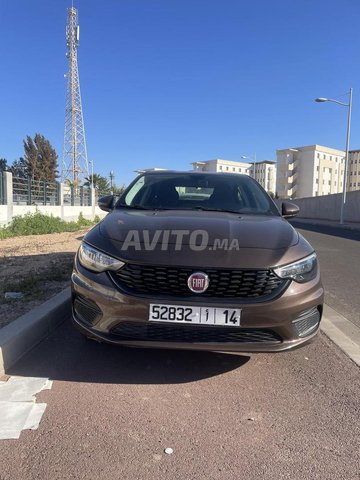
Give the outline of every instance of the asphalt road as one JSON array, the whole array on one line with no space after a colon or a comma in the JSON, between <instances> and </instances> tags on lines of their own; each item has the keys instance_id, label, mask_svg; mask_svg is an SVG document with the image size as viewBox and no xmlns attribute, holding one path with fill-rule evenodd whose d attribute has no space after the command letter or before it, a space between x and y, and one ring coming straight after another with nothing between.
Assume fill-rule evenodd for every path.
<instances>
[{"instance_id":1,"label":"asphalt road","mask_svg":"<svg viewBox=\"0 0 360 480\"><path fill-rule=\"evenodd\" d=\"M0 441L0 480L65 479L114 479L229 480L275 479L306 480L327 479L360 480L360 391L359 368L322 335L313 344L292 352L270 355L260 354L248 356L215 353L157 350L123 349L87 341L67 321L9 372L16 375L49 377L54 380L53 389L36 395L38 400L48 405L38 431L23 431L19 440ZM169 446L174 450L173 455L166 455L163 450Z\"/></svg>"},{"instance_id":2,"label":"asphalt road","mask_svg":"<svg viewBox=\"0 0 360 480\"><path fill-rule=\"evenodd\" d=\"M319 257L322 276L325 292L325 303L359 327L360 327L360 231L346 230L334 227L318 226L313 226L304 224L299 221L291 222L299 231L314 247Z\"/></svg>"}]
</instances>

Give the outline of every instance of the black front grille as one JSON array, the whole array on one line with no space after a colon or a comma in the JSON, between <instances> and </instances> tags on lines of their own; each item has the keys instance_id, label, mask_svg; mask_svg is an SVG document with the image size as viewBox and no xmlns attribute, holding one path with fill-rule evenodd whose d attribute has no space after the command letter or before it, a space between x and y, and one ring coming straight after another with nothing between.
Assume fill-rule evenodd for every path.
<instances>
[{"instance_id":1,"label":"black front grille","mask_svg":"<svg viewBox=\"0 0 360 480\"><path fill-rule=\"evenodd\" d=\"M211 269L195 269L184 267L153 266L132 264L127 264L118 271L110 274L114 282L124 291L135 294L167 295L183 297L187 296L250 299L265 301L278 295L286 286L289 282L279 278L270 270ZM209 287L204 293L195 294L189 290L187 283L188 277L193 273L200 270L209 276Z\"/></svg>"},{"instance_id":2,"label":"black front grille","mask_svg":"<svg viewBox=\"0 0 360 480\"><path fill-rule=\"evenodd\" d=\"M265 343L277 344L282 342L281 338L271 330L265 329L256 329L233 327L199 326L194 325L189 327L174 324L168 325L152 323L128 322L123 322L110 331L118 340L129 341L148 341L167 342L190 343Z\"/></svg>"}]
</instances>

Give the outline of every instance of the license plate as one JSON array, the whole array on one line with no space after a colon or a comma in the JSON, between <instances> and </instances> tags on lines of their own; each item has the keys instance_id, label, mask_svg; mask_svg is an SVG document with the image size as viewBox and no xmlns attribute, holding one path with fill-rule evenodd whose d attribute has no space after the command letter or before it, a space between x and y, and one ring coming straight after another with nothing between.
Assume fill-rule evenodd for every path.
<instances>
[{"instance_id":1,"label":"license plate","mask_svg":"<svg viewBox=\"0 0 360 480\"><path fill-rule=\"evenodd\" d=\"M149 321L162 322L167 322L187 324L217 325L226 326L240 326L241 309L233 309L224 307L220 308L189 306L150 304L149 317Z\"/></svg>"}]
</instances>

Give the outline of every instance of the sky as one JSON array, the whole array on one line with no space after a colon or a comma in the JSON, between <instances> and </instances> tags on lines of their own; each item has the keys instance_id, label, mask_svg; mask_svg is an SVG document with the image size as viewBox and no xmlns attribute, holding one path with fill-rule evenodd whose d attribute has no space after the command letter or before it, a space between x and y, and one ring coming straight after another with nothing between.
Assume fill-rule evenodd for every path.
<instances>
[{"instance_id":1,"label":"sky","mask_svg":"<svg viewBox=\"0 0 360 480\"><path fill-rule=\"evenodd\" d=\"M349 88L354 88L351 148L360 148L360 1L354 0L73 0L79 12L80 36L78 60L88 156L94 163L94 172L107 176L113 169L117 185L130 183L136 169L156 167L189 170L192 162L218 158L236 160L256 154L257 160L276 160L276 149L318 144L344 150L345 144L347 108L330 103L315 103L314 98L320 96L346 101ZM63 141L67 67L65 35L66 15L72 0L0 0L0 153L9 163L23 155L23 138L40 133L50 140L61 160Z\"/></svg>"}]
</instances>

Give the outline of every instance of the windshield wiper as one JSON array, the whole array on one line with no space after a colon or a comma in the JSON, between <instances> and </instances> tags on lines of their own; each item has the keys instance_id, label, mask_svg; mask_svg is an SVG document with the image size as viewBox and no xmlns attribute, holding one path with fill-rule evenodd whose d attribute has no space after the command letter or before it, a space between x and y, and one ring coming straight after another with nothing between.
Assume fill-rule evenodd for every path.
<instances>
[{"instance_id":1,"label":"windshield wiper","mask_svg":"<svg viewBox=\"0 0 360 480\"><path fill-rule=\"evenodd\" d=\"M201 206L191 207L192 210L211 211L223 212L230 213L238 214L242 212L239 211L231 210L230 209L218 208L210 208Z\"/></svg>"},{"instance_id":2,"label":"windshield wiper","mask_svg":"<svg viewBox=\"0 0 360 480\"><path fill-rule=\"evenodd\" d=\"M271 211L261 212L257 211L241 210L235 210L220 208L209 208L201 206L195 206L197 207L192 207L192 210L211 211L223 212L236 214L241 215L272 215Z\"/></svg>"},{"instance_id":3,"label":"windshield wiper","mask_svg":"<svg viewBox=\"0 0 360 480\"><path fill-rule=\"evenodd\" d=\"M131 205L119 204L119 207L124 208L132 209L143 210L154 210L154 208L145 207L140 205L134 204L136 205Z\"/></svg>"}]
</instances>

